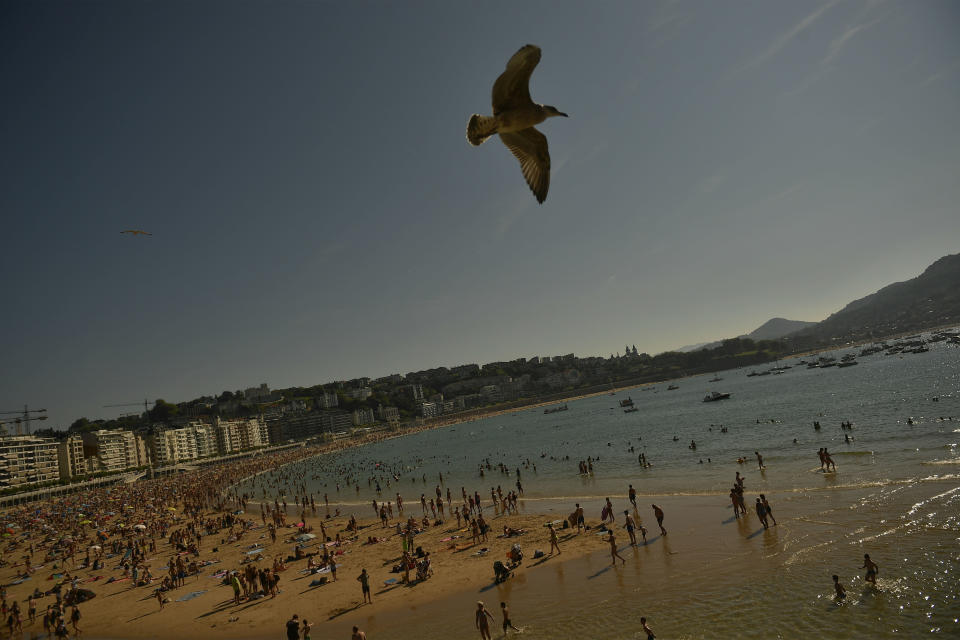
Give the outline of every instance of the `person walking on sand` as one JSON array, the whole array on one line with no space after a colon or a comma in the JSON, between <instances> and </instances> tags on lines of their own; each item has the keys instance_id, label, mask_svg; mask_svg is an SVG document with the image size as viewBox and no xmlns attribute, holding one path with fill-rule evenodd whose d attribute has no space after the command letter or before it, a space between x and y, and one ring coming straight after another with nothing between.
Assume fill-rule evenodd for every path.
<instances>
[{"instance_id":1,"label":"person walking on sand","mask_svg":"<svg viewBox=\"0 0 960 640\"><path fill-rule=\"evenodd\" d=\"M372 604L372 598L369 583L369 575L364 567L361 573L356 579L361 583L363 598L363 602Z\"/></svg>"},{"instance_id":2,"label":"person walking on sand","mask_svg":"<svg viewBox=\"0 0 960 640\"><path fill-rule=\"evenodd\" d=\"M648 625L645 617L641 617L640 621L642 626L642 631L647 634L647 640L655 640L656 636L652 630Z\"/></svg>"},{"instance_id":3,"label":"person walking on sand","mask_svg":"<svg viewBox=\"0 0 960 640\"><path fill-rule=\"evenodd\" d=\"M635 510L637 507L636 501L637 493L635 489L632 484L629 485L628 496L629 500L633 506Z\"/></svg>"},{"instance_id":4,"label":"person walking on sand","mask_svg":"<svg viewBox=\"0 0 960 640\"><path fill-rule=\"evenodd\" d=\"M521 630L512 625L508 607L505 602L501 602L500 604L503 617L502 630L503 628L504 637L506 637L508 628L512 629L515 631L520 632Z\"/></svg>"},{"instance_id":5,"label":"person walking on sand","mask_svg":"<svg viewBox=\"0 0 960 640\"><path fill-rule=\"evenodd\" d=\"M660 507L653 503L652 506L658 525L663 536L667 535L667 531L663 528L662 524L664 516L664 513Z\"/></svg>"},{"instance_id":6,"label":"person walking on sand","mask_svg":"<svg viewBox=\"0 0 960 640\"><path fill-rule=\"evenodd\" d=\"M558 535L554 527L552 522L548 524L550 543L550 555L553 555L554 548L559 556L561 553L558 542Z\"/></svg>"},{"instance_id":7,"label":"person walking on sand","mask_svg":"<svg viewBox=\"0 0 960 640\"><path fill-rule=\"evenodd\" d=\"M867 570L864 578L865 582L869 582L876 587L876 576L878 572L878 565L871 560L869 554L864 554L864 563L863 567Z\"/></svg>"},{"instance_id":8,"label":"person walking on sand","mask_svg":"<svg viewBox=\"0 0 960 640\"><path fill-rule=\"evenodd\" d=\"M612 562L611 566L615 566L615 562L618 557L621 560L622 564L625 564L625 559L618 554L616 539L614 534L612 530L609 530L606 540L610 545L611 556Z\"/></svg>"},{"instance_id":9,"label":"person walking on sand","mask_svg":"<svg viewBox=\"0 0 960 640\"><path fill-rule=\"evenodd\" d=\"M765 470L765 466L763 463L763 459L761 455L760 455L758 451L755 451L755 455L757 459L758 463L758 467L760 471Z\"/></svg>"},{"instance_id":10,"label":"person walking on sand","mask_svg":"<svg viewBox=\"0 0 960 640\"><path fill-rule=\"evenodd\" d=\"M491 640L488 618L490 620L494 620L493 616L486 610L483 601L477 601L477 609L475 613L475 620L476 628L480 630L482 640Z\"/></svg>"},{"instance_id":11,"label":"person walking on sand","mask_svg":"<svg viewBox=\"0 0 960 640\"><path fill-rule=\"evenodd\" d=\"M624 510L625 522L625 527L628 533L632 546L636 546L637 542L635 532L635 522L632 516L630 515L628 510Z\"/></svg>"},{"instance_id":12,"label":"person walking on sand","mask_svg":"<svg viewBox=\"0 0 960 640\"><path fill-rule=\"evenodd\" d=\"M583 508L577 502L576 504L575 515L578 535L581 531L586 529L585 523L584 512Z\"/></svg>"},{"instance_id":13,"label":"person walking on sand","mask_svg":"<svg viewBox=\"0 0 960 640\"><path fill-rule=\"evenodd\" d=\"M760 494L760 498L764 507L765 512L766 516L770 518L774 526L778 525L775 518L772 514L772 509L764 494Z\"/></svg>"},{"instance_id":14,"label":"person walking on sand","mask_svg":"<svg viewBox=\"0 0 960 640\"><path fill-rule=\"evenodd\" d=\"M838 575L833 575L832 577L836 594L835 595L835 600L842 600L846 598L846 592L845 588L839 581Z\"/></svg>"},{"instance_id":15,"label":"person walking on sand","mask_svg":"<svg viewBox=\"0 0 960 640\"><path fill-rule=\"evenodd\" d=\"M298 614L294 614L291 619L286 622L286 634L287 640L300 640L300 623Z\"/></svg>"}]
</instances>

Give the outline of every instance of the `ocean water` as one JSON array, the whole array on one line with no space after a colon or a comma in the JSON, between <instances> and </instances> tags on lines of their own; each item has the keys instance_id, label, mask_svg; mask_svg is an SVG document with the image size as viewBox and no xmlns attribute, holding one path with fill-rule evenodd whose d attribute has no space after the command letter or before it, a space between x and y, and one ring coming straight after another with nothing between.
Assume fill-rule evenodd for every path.
<instances>
[{"instance_id":1,"label":"ocean water","mask_svg":"<svg viewBox=\"0 0 960 640\"><path fill-rule=\"evenodd\" d=\"M605 496L619 509L625 508L629 483L641 494L640 512L654 536L648 496L666 509L669 536L652 539L646 547L621 551L629 560L625 568L607 569L609 556L602 545L588 558L551 563L483 593L457 593L429 609L364 617L363 626L392 638L448 638L472 634L472 602L482 596L489 603L509 598L514 616L529 638L639 637L639 617L645 615L660 637L707 638L748 637L917 637L934 633L960 638L960 348L938 343L928 353L861 357L857 367L808 370L794 358L779 364L795 366L782 374L747 378L748 369L720 372L721 382L709 382L713 374L680 380L674 392L663 384L568 402L569 411L544 415L542 407L381 442L296 465L285 473L302 479L321 505L325 493L332 507L370 518L371 499L391 499L399 491L407 502L433 496L441 474L459 504L460 487L478 492L488 505L491 485L513 490L519 469L524 492L523 511L565 516L578 501L597 519ZM737 471L744 476L749 503L758 491L769 497L779 524L764 531L755 519L734 520L727 496ZM861 565L866 552L881 566L879 589L865 587ZM827 446L837 464L837 473L821 473L817 450ZM840 607L834 602L831 573L838 573L850 596ZM272 497L278 489L267 476L251 491ZM712 389L732 394L729 400L704 404L702 397ZM616 401L631 396L640 410L626 415ZM577 462L592 457L594 474L579 475ZM636 460L642 451L653 466L644 469ZM762 454L767 470L759 472L754 452ZM853 431L840 430L841 420L853 422Z\"/></svg>"}]
</instances>

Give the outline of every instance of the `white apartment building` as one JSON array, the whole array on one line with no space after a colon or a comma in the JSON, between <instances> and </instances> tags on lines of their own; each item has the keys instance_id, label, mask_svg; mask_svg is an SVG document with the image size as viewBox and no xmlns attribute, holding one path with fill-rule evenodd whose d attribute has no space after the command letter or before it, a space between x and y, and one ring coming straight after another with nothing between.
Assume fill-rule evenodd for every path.
<instances>
[{"instance_id":1,"label":"white apartment building","mask_svg":"<svg viewBox=\"0 0 960 640\"><path fill-rule=\"evenodd\" d=\"M371 408L361 407L353 411L352 418L352 424L356 426L368 424L374 422L374 412Z\"/></svg>"},{"instance_id":2,"label":"white apartment building","mask_svg":"<svg viewBox=\"0 0 960 640\"><path fill-rule=\"evenodd\" d=\"M360 387L348 390L348 395L355 400L363 401L372 396L372 389L368 387Z\"/></svg>"},{"instance_id":3,"label":"white apartment building","mask_svg":"<svg viewBox=\"0 0 960 640\"><path fill-rule=\"evenodd\" d=\"M55 440L28 435L0 436L0 487L12 487L59 480L60 476L58 453L58 444Z\"/></svg>"},{"instance_id":4,"label":"white apartment building","mask_svg":"<svg viewBox=\"0 0 960 640\"><path fill-rule=\"evenodd\" d=\"M324 390L320 395L316 396L316 403L320 409L332 409L338 407L339 403L337 393Z\"/></svg>"},{"instance_id":5,"label":"white apartment building","mask_svg":"<svg viewBox=\"0 0 960 640\"><path fill-rule=\"evenodd\" d=\"M400 418L399 409L396 407L385 407L379 404L376 413L376 417L380 420L387 422L399 422Z\"/></svg>"},{"instance_id":6,"label":"white apartment building","mask_svg":"<svg viewBox=\"0 0 960 640\"><path fill-rule=\"evenodd\" d=\"M424 395L423 386L420 384L412 384L411 387L412 392L414 401L420 401L424 400Z\"/></svg>"},{"instance_id":7,"label":"white apartment building","mask_svg":"<svg viewBox=\"0 0 960 640\"><path fill-rule=\"evenodd\" d=\"M217 418L215 425L218 448L221 455L269 445L269 435L266 423L261 417L251 419L243 420L224 421Z\"/></svg>"},{"instance_id":8,"label":"white apartment building","mask_svg":"<svg viewBox=\"0 0 960 640\"><path fill-rule=\"evenodd\" d=\"M83 441L81 435L77 434L72 434L58 444L58 463L60 478L66 480L87 474L86 461L83 448Z\"/></svg>"},{"instance_id":9,"label":"white apartment building","mask_svg":"<svg viewBox=\"0 0 960 640\"><path fill-rule=\"evenodd\" d=\"M85 456L94 460L94 471L100 471L113 472L138 467L146 463L145 456L141 456L142 446L138 446L137 437L133 432L124 430L99 430L82 433L82 438Z\"/></svg>"},{"instance_id":10,"label":"white apartment building","mask_svg":"<svg viewBox=\"0 0 960 640\"><path fill-rule=\"evenodd\" d=\"M441 408L439 404L434 402L424 402L420 404L421 415L425 418L432 418L440 416Z\"/></svg>"}]
</instances>

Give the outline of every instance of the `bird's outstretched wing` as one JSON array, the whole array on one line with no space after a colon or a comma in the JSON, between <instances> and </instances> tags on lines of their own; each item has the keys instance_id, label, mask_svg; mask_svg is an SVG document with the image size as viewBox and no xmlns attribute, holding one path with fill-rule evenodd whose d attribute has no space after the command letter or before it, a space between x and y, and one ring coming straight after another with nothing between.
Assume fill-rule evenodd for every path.
<instances>
[{"instance_id":1,"label":"bird's outstretched wing","mask_svg":"<svg viewBox=\"0 0 960 640\"><path fill-rule=\"evenodd\" d=\"M506 110L532 104L529 91L529 82L531 75L541 58L541 49L537 46L528 44L516 52L507 63L506 69L495 82L492 91L492 104L494 116Z\"/></svg>"},{"instance_id":2,"label":"bird's outstretched wing","mask_svg":"<svg viewBox=\"0 0 960 640\"><path fill-rule=\"evenodd\" d=\"M516 132L499 134L502 141L519 161L525 179L538 202L542 204L546 198L550 181L550 169L551 163L549 154L547 138L533 127Z\"/></svg>"},{"instance_id":3,"label":"bird's outstretched wing","mask_svg":"<svg viewBox=\"0 0 960 640\"><path fill-rule=\"evenodd\" d=\"M140 230L125 230L120 232L121 234L142 235L152 235L152 233Z\"/></svg>"}]
</instances>

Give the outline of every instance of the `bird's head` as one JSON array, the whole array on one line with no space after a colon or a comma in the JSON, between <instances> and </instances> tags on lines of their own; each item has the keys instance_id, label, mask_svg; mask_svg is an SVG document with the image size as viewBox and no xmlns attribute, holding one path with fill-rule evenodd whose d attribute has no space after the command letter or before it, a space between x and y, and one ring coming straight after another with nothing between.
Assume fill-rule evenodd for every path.
<instances>
[{"instance_id":1,"label":"bird's head","mask_svg":"<svg viewBox=\"0 0 960 640\"><path fill-rule=\"evenodd\" d=\"M569 117L566 113L561 112L556 108L552 106L547 105L543 105L543 109L547 117L558 117L556 116Z\"/></svg>"}]
</instances>

